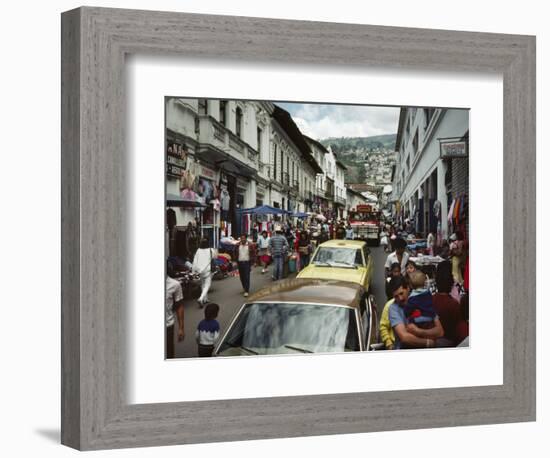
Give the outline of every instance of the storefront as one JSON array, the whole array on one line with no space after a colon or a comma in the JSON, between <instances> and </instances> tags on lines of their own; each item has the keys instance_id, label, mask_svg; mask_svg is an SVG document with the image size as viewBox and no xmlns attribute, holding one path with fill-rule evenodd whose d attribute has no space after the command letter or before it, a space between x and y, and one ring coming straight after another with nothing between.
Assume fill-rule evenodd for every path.
<instances>
[{"instance_id":1,"label":"storefront","mask_svg":"<svg viewBox=\"0 0 550 458\"><path fill-rule=\"evenodd\" d=\"M210 247L217 247L219 240L219 232L221 204L219 199L218 180L218 174L211 168L198 162L196 169L198 172L198 186L197 191L198 199L205 207L202 216L201 236L208 238Z\"/></svg>"}]
</instances>

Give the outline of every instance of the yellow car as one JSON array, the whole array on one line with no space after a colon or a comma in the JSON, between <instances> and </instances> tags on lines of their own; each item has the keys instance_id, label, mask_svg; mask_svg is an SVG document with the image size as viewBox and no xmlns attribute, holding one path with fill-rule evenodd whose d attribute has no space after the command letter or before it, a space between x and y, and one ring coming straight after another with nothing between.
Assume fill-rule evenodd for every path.
<instances>
[{"instance_id":1,"label":"yellow car","mask_svg":"<svg viewBox=\"0 0 550 458\"><path fill-rule=\"evenodd\" d=\"M341 280L360 284L364 287L365 291L369 291L374 267L372 257L365 241L335 239L323 243L317 247L311 259L310 264L301 271L296 278L311 278L337 280Z\"/></svg>"}]
</instances>

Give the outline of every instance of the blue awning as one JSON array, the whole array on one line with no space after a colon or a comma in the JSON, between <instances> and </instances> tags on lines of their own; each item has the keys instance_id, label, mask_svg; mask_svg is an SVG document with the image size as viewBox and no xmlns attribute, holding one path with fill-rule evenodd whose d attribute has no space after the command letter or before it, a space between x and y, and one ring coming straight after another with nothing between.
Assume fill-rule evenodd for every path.
<instances>
[{"instance_id":1,"label":"blue awning","mask_svg":"<svg viewBox=\"0 0 550 458\"><path fill-rule=\"evenodd\" d=\"M282 209L269 206L270 205L263 205L252 208L244 209L239 210L240 213L245 214L251 214L268 215L266 214L278 215L287 214L288 212Z\"/></svg>"}]
</instances>

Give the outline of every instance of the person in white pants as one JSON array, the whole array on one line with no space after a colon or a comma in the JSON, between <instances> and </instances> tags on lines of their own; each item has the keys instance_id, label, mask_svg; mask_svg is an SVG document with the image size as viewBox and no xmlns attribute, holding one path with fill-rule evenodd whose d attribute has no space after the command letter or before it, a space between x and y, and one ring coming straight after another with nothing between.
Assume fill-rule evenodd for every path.
<instances>
[{"instance_id":1,"label":"person in white pants","mask_svg":"<svg viewBox=\"0 0 550 458\"><path fill-rule=\"evenodd\" d=\"M209 243L207 238L202 238L198 249L194 257L192 271L195 273L199 274L201 281L201 294L198 300L199 306L202 308L208 301L208 294L212 281L211 263L213 259L216 259L217 255L217 251L209 247Z\"/></svg>"}]
</instances>

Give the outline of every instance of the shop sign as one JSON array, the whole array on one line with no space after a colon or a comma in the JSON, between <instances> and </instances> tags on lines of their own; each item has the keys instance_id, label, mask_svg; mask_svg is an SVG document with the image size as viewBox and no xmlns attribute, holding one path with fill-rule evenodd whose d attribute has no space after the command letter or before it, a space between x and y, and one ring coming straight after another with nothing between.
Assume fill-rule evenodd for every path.
<instances>
[{"instance_id":1,"label":"shop sign","mask_svg":"<svg viewBox=\"0 0 550 458\"><path fill-rule=\"evenodd\" d=\"M447 159L459 158L463 158L468 156L467 149L467 141L456 141L440 140L440 154L442 158Z\"/></svg>"},{"instance_id":2,"label":"shop sign","mask_svg":"<svg viewBox=\"0 0 550 458\"><path fill-rule=\"evenodd\" d=\"M360 204L358 205L357 206L357 212L371 212L372 208L372 206L367 204Z\"/></svg>"},{"instance_id":3,"label":"shop sign","mask_svg":"<svg viewBox=\"0 0 550 458\"><path fill-rule=\"evenodd\" d=\"M174 177L178 177L178 178L182 176L184 172L184 168L178 166L173 164L167 163L166 166L166 174Z\"/></svg>"},{"instance_id":4,"label":"shop sign","mask_svg":"<svg viewBox=\"0 0 550 458\"><path fill-rule=\"evenodd\" d=\"M179 157L168 155L167 158L167 162L169 165L173 165L178 167L182 169L186 169L186 159L183 159Z\"/></svg>"},{"instance_id":5,"label":"shop sign","mask_svg":"<svg viewBox=\"0 0 550 458\"><path fill-rule=\"evenodd\" d=\"M168 141L166 149L166 174L175 177L180 177L183 173L187 166L187 151L186 146L180 143Z\"/></svg>"},{"instance_id":6,"label":"shop sign","mask_svg":"<svg viewBox=\"0 0 550 458\"><path fill-rule=\"evenodd\" d=\"M200 172L200 176L201 175L207 178L214 180L215 176L215 171L205 166L201 166Z\"/></svg>"}]
</instances>

